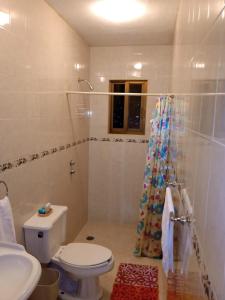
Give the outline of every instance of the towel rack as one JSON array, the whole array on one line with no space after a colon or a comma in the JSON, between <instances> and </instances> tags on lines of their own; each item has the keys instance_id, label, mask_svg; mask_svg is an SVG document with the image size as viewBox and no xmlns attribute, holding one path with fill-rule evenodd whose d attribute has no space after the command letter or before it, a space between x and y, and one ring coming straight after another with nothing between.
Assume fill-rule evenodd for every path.
<instances>
[{"instance_id":1,"label":"towel rack","mask_svg":"<svg viewBox=\"0 0 225 300\"><path fill-rule=\"evenodd\" d=\"M166 185L167 187L172 186L173 187L177 187L182 188L180 187L184 186L184 183L174 181L172 182L166 182Z\"/></svg>"},{"instance_id":2,"label":"towel rack","mask_svg":"<svg viewBox=\"0 0 225 300\"><path fill-rule=\"evenodd\" d=\"M186 216L175 217L175 216L173 213L170 217L170 219L172 222L179 223L184 225L185 224L190 224L195 221L194 220L191 216L188 215ZM166 182L167 187L171 187L169 186L176 188L174 187L178 187L178 193L180 188L181 189L182 186L184 186L184 183L180 183L175 181L171 182Z\"/></svg>"},{"instance_id":3,"label":"towel rack","mask_svg":"<svg viewBox=\"0 0 225 300\"><path fill-rule=\"evenodd\" d=\"M190 216L185 216L177 217L171 216L170 219L171 221L176 222L183 224L187 224L185 223L189 224L193 222L193 221Z\"/></svg>"},{"instance_id":4,"label":"towel rack","mask_svg":"<svg viewBox=\"0 0 225 300\"><path fill-rule=\"evenodd\" d=\"M6 182L0 180L0 184L3 184L5 186L6 192L6 196L8 196L8 187L6 183Z\"/></svg>"}]
</instances>

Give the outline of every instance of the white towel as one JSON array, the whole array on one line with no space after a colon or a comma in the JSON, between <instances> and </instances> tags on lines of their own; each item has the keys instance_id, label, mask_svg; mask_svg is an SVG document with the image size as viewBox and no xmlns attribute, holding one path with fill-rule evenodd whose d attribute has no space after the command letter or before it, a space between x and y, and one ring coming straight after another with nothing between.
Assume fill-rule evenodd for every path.
<instances>
[{"instance_id":1,"label":"white towel","mask_svg":"<svg viewBox=\"0 0 225 300\"><path fill-rule=\"evenodd\" d=\"M174 264L173 245L174 225L174 222L170 220L170 216L174 215L174 207L172 197L171 189L167 186L166 191L165 201L162 219L162 241L161 239L162 246L163 258L162 262L164 271L167 277L169 271L173 272L174 268Z\"/></svg>"},{"instance_id":2,"label":"white towel","mask_svg":"<svg viewBox=\"0 0 225 300\"><path fill-rule=\"evenodd\" d=\"M16 243L16 239L14 223L13 218L12 211L9 199L8 197L4 197L3 199L0 199L0 241Z\"/></svg>"},{"instance_id":3,"label":"white towel","mask_svg":"<svg viewBox=\"0 0 225 300\"><path fill-rule=\"evenodd\" d=\"M181 231L180 238L181 236L179 251L181 262L181 274L185 274L188 272L189 262L191 256L193 251L192 236L193 238L193 228L192 223L185 223L185 224L181 226ZM184 215L186 216L192 217L193 215L193 209L188 195L186 189L182 189L181 195L184 211Z\"/></svg>"}]
</instances>

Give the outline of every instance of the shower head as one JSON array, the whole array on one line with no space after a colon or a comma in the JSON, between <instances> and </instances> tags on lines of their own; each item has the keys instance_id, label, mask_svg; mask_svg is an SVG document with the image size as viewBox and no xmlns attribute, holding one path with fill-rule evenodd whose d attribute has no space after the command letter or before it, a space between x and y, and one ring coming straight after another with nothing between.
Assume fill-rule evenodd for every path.
<instances>
[{"instance_id":1,"label":"shower head","mask_svg":"<svg viewBox=\"0 0 225 300\"><path fill-rule=\"evenodd\" d=\"M84 79L78 78L78 83L85 82L87 83L91 91L95 90L94 89L90 82L88 80Z\"/></svg>"}]
</instances>

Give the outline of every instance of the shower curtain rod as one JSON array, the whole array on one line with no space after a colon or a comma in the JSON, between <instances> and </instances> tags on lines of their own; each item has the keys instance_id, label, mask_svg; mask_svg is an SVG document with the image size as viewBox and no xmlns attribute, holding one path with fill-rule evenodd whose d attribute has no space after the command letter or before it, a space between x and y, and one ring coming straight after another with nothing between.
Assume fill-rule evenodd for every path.
<instances>
[{"instance_id":1,"label":"shower curtain rod","mask_svg":"<svg viewBox=\"0 0 225 300\"><path fill-rule=\"evenodd\" d=\"M100 95L119 96L152 96L156 97L163 96L225 96L225 93L127 93L109 92L91 92L73 91L66 91L66 94L69 95L77 94L86 95Z\"/></svg>"}]
</instances>

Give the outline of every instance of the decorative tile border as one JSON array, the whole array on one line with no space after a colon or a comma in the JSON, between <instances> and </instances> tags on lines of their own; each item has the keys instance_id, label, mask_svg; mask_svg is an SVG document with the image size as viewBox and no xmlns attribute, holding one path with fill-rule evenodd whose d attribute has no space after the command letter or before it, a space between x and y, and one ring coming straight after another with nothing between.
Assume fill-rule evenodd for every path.
<instances>
[{"instance_id":1,"label":"decorative tile border","mask_svg":"<svg viewBox=\"0 0 225 300\"><path fill-rule=\"evenodd\" d=\"M148 143L149 140L148 139L138 138L140 139L132 138L116 138L106 137L102 138L90 137L90 141L95 142L108 142L125 143L139 143L143 144Z\"/></svg>"},{"instance_id":2,"label":"decorative tile border","mask_svg":"<svg viewBox=\"0 0 225 300\"><path fill-rule=\"evenodd\" d=\"M25 156L19 158L13 161L11 161L0 164L0 174L8 170L19 167L30 162L34 161L61 151L63 151L76 146L90 141L94 142L98 141L103 142L112 142L119 143L123 142L128 143L139 143L143 144L148 143L148 139L144 139L118 138L111 138L105 137L103 138L89 137L81 140L75 141L71 143L66 143L68 144L57 146L59 147L54 147L48 150L46 150L36 153L29 154Z\"/></svg>"},{"instance_id":3,"label":"decorative tile border","mask_svg":"<svg viewBox=\"0 0 225 300\"><path fill-rule=\"evenodd\" d=\"M217 300L215 291L214 290L212 286L212 284L209 278L208 272L207 271L206 266L203 260L202 255L202 251L199 249L201 249L196 232L194 232L193 240L193 244L194 250L196 255L200 270L201 275L201 279L205 293L208 299L209 300Z\"/></svg>"},{"instance_id":4,"label":"decorative tile border","mask_svg":"<svg viewBox=\"0 0 225 300\"><path fill-rule=\"evenodd\" d=\"M23 165L33 161L38 160L45 157L71 148L71 147L75 147L78 145L85 143L89 141L89 138L84 138L84 139L72 142L73 143L68 143L64 145L59 145L61 146L50 148L52 149L42 151L37 153L33 153L19 158L13 161L0 164L0 174L8 170L19 167Z\"/></svg>"}]
</instances>

